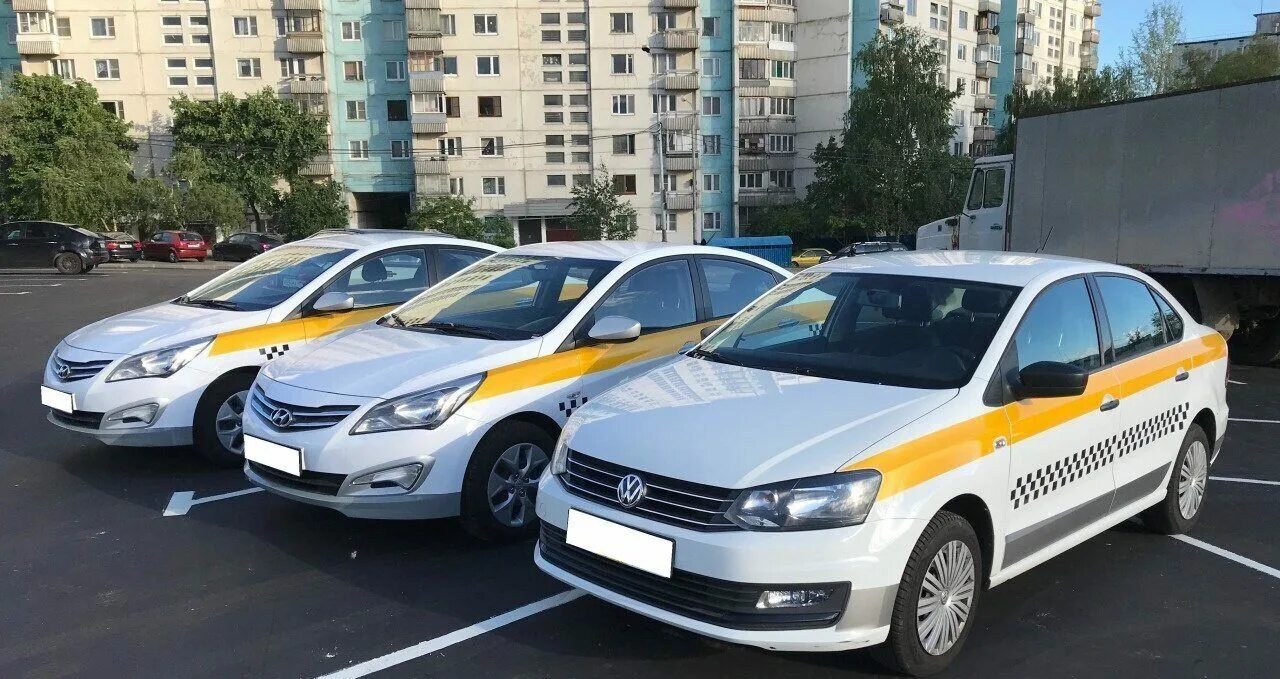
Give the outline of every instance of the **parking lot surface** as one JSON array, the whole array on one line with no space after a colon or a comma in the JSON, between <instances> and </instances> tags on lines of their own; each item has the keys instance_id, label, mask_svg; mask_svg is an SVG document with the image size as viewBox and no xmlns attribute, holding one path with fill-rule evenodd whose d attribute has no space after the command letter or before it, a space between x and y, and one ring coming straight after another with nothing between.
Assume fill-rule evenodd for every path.
<instances>
[{"instance_id":1,"label":"parking lot surface","mask_svg":"<svg viewBox=\"0 0 1280 679\"><path fill-rule=\"evenodd\" d=\"M0 271L0 572L0 677L311 677L337 672L353 677L532 677L879 676L880 670L865 652L817 655L772 653L724 644L668 627L587 597L573 598L531 564L532 542L499 546L475 543L451 522L368 522L254 492L238 470L214 469L188 449L114 449L48 425L37 390L48 353L65 334L94 320L181 294L218 273L209 269L132 269L127 264L105 266L78 277ZM946 677L1272 677L1280 661L1280 436L1280 370L1235 367L1229 391L1232 416L1222 457L1213 469L1204 516L1187 541L1158 536L1128 522L987 593L964 652Z\"/></svg>"}]
</instances>

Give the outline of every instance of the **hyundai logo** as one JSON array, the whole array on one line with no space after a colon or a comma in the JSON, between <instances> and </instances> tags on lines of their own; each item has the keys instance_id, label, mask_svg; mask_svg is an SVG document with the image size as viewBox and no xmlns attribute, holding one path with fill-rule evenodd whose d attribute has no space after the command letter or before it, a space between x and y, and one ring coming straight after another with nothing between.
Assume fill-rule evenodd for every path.
<instances>
[{"instance_id":1,"label":"hyundai logo","mask_svg":"<svg viewBox=\"0 0 1280 679\"><path fill-rule=\"evenodd\" d=\"M634 474L628 474L621 479L617 487L617 496L621 505L626 508L633 508L643 500L646 494L647 489L642 479L638 476Z\"/></svg>"},{"instance_id":2,"label":"hyundai logo","mask_svg":"<svg viewBox=\"0 0 1280 679\"><path fill-rule=\"evenodd\" d=\"M293 423L294 419L292 412L285 408L278 408L270 415L270 421L276 426L282 428L287 428Z\"/></svg>"},{"instance_id":3,"label":"hyundai logo","mask_svg":"<svg viewBox=\"0 0 1280 679\"><path fill-rule=\"evenodd\" d=\"M72 367L69 365L60 361L55 360L54 373L62 380L66 380L72 377L73 371Z\"/></svg>"}]
</instances>

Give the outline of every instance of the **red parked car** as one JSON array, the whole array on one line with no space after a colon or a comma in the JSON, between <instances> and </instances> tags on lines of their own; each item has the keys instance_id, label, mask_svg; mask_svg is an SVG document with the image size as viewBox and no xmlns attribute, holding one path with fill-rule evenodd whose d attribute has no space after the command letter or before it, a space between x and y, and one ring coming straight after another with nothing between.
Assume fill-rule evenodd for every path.
<instances>
[{"instance_id":1,"label":"red parked car","mask_svg":"<svg viewBox=\"0 0 1280 679\"><path fill-rule=\"evenodd\" d=\"M195 259L203 263L208 254L208 250L205 240L200 234L189 231L160 231L142 244L142 259L162 259L171 262L177 262L181 259Z\"/></svg>"}]
</instances>

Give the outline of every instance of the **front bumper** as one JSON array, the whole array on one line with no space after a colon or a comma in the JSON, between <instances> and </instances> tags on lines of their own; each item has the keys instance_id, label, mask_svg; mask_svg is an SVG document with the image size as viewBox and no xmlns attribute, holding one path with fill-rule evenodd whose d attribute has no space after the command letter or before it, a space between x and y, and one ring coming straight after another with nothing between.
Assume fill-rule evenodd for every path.
<instances>
[{"instance_id":1,"label":"front bumper","mask_svg":"<svg viewBox=\"0 0 1280 679\"><path fill-rule=\"evenodd\" d=\"M414 520L458 516L461 493L430 494L410 494L371 496L343 496L307 490L283 479L281 474L273 474L270 469L247 463L243 471L250 482L284 498L308 504L332 509L352 518L395 520Z\"/></svg>"},{"instance_id":2,"label":"front bumper","mask_svg":"<svg viewBox=\"0 0 1280 679\"><path fill-rule=\"evenodd\" d=\"M539 483L538 516L552 532L564 533L569 507L674 541L673 571L680 573L680 580L712 579L732 583L776 584L778 589L796 588L798 583L851 583L846 605L834 622L819 628L794 629L795 625L749 625L737 620L717 625L703 610L685 614L698 593L688 589L687 599L670 598L679 588L678 580L660 595L630 585L634 569L596 557L593 565L557 557L554 543L549 550L540 542L535 551L535 563L548 574L607 601L649 617L720 640L780 651L841 651L879 644L887 638L893 603L905 564L924 522L913 519L882 520L851 528L781 533L741 531L700 532L665 524L584 500L569 493L558 480L548 475Z\"/></svg>"}]
</instances>

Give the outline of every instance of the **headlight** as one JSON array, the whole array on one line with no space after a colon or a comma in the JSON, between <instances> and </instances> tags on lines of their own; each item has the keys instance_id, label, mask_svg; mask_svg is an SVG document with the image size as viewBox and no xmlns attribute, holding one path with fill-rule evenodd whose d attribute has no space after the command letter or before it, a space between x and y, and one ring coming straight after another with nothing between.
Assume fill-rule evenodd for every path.
<instances>
[{"instance_id":1,"label":"headlight","mask_svg":"<svg viewBox=\"0 0 1280 679\"><path fill-rule=\"evenodd\" d=\"M468 400L486 376L482 373L458 380L427 390L417 392L384 402L370 409L352 429L351 435L414 428L434 429L442 424Z\"/></svg>"},{"instance_id":2,"label":"headlight","mask_svg":"<svg viewBox=\"0 0 1280 679\"><path fill-rule=\"evenodd\" d=\"M881 482L881 474L873 470L858 470L814 477L746 490L738 498L725 516L740 527L750 530L778 531L823 529L861 524L870 512Z\"/></svg>"},{"instance_id":3,"label":"headlight","mask_svg":"<svg viewBox=\"0 0 1280 679\"><path fill-rule=\"evenodd\" d=\"M562 431L553 450L551 461L548 467L552 475L563 475L567 470L567 464L568 444L570 439L579 428L581 420L575 420L571 418Z\"/></svg>"},{"instance_id":4,"label":"headlight","mask_svg":"<svg viewBox=\"0 0 1280 679\"><path fill-rule=\"evenodd\" d=\"M110 382L151 377L166 377L172 375L201 353L212 341L214 337L208 337L130 357L123 361L112 371L106 382Z\"/></svg>"}]
</instances>

